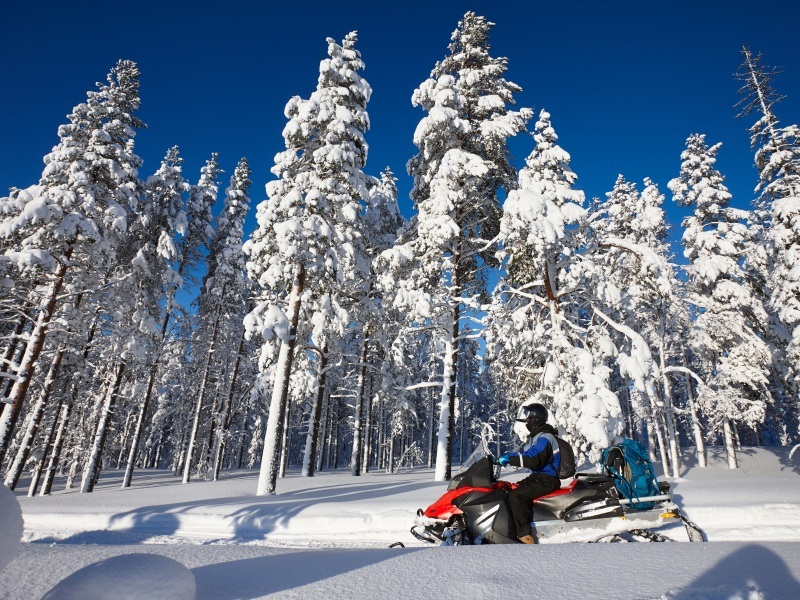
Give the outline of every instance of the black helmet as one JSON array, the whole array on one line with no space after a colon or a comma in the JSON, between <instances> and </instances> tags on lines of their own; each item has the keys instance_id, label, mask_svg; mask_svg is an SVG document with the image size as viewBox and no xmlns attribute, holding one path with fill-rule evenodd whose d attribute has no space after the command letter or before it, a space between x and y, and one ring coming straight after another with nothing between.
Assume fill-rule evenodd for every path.
<instances>
[{"instance_id":1,"label":"black helmet","mask_svg":"<svg viewBox=\"0 0 800 600\"><path fill-rule=\"evenodd\" d=\"M520 421L525 421L527 426L530 428L537 427L546 423L548 419L548 411L544 405L537 403L529 403L520 407L517 420Z\"/></svg>"}]
</instances>

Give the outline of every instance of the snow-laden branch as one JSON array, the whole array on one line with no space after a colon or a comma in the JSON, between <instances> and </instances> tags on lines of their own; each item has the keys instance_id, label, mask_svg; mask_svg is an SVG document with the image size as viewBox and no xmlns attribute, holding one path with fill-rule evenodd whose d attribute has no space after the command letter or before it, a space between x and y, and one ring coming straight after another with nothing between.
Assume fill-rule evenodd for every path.
<instances>
[{"instance_id":1,"label":"snow-laden branch","mask_svg":"<svg viewBox=\"0 0 800 600\"><path fill-rule=\"evenodd\" d=\"M682 373L687 374L696 380L701 387L707 387L707 385L702 379L699 375L692 370L686 367L678 366L669 366L663 369L663 373L667 374L673 372L678 372Z\"/></svg>"},{"instance_id":2,"label":"snow-laden branch","mask_svg":"<svg viewBox=\"0 0 800 600\"><path fill-rule=\"evenodd\" d=\"M512 369L529 374L542 374L545 372L545 368L534 368L519 366L516 366Z\"/></svg>"},{"instance_id":3,"label":"snow-laden branch","mask_svg":"<svg viewBox=\"0 0 800 600\"><path fill-rule=\"evenodd\" d=\"M95 294L100 291L114 286L125 281L133 276L133 273L128 273L121 277L115 278L95 288L89 288L76 291L71 291L67 293L61 294L58 297L58 301L62 301L68 298L73 297L80 296L84 294Z\"/></svg>"},{"instance_id":4,"label":"snow-laden branch","mask_svg":"<svg viewBox=\"0 0 800 600\"><path fill-rule=\"evenodd\" d=\"M607 238L597 245L603 248L612 247L616 247L630 252L637 255L642 260L642 269L648 271L656 278L661 277L663 268L663 262L660 256L652 249L644 245L636 244L624 239L618 238Z\"/></svg>"},{"instance_id":5,"label":"snow-laden branch","mask_svg":"<svg viewBox=\"0 0 800 600\"><path fill-rule=\"evenodd\" d=\"M593 312L613 328L631 340L631 352L630 356L620 351L617 360L621 375L630 377L636 388L652 397L655 397L655 391L653 387L653 360L648 344L641 335L630 327L615 321L595 307Z\"/></svg>"},{"instance_id":6,"label":"snow-laden branch","mask_svg":"<svg viewBox=\"0 0 800 600\"><path fill-rule=\"evenodd\" d=\"M424 382L407 386L398 386L394 389L405 391L412 391L417 389L421 389L435 387L441 387L442 384L441 381L433 381L431 382Z\"/></svg>"}]
</instances>

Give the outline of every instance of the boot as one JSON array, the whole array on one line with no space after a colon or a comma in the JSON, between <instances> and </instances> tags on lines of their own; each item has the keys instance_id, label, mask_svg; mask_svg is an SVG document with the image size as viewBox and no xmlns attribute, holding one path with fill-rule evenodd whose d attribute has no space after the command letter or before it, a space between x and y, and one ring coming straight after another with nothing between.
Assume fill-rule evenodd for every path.
<instances>
[{"instance_id":1,"label":"boot","mask_svg":"<svg viewBox=\"0 0 800 600\"><path fill-rule=\"evenodd\" d=\"M536 540L534 539L532 535L528 534L520 537L518 539L521 543L526 544L536 544Z\"/></svg>"}]
</instances>

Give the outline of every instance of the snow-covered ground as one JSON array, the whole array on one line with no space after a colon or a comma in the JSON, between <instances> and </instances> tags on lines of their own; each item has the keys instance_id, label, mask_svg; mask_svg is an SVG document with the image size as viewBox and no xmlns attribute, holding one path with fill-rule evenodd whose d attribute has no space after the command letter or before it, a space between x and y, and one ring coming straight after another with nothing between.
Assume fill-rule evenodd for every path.
<instances>
[{"instance_id":1,"label":"snow-covered ground","mask_svg":"<svg viewBox=\"0 0 800 600\"><path fill-rule=\"evenodd\" d=\"M543 544L538 546L433 547L416 541L409 532L417 508L429 505L444 491L444 484L432 482L432 470L420 469L391 475L380 472L352 478L347 471L323 472L310 479L292 473L278 482L278 496L255 497L256 472L243 471L225 475L223 481L182 483L165 472L137 471L132 489L120 490L121 473L105 473L93 494L60 491L47 498L26 498L24 480L16 493L24 518L23 544L14 549L15 557L0 573L0 599L95 597L131 597L131 590L146 597L221 599L270 597L430 598L464 594L472 598L704 598L721 599L800 598L800 451L790 459L788 448L745 448L741 455L741 470L727 470L722 452L712 448L709 469L694 468L690 451L683 452L689 470L672 482L675 502L705 531L708 543ZM676 539L686 539L677 528L667 534ZM401 540L407 547L388 549L389 544ZM0 549L11 547L12 540L1 540ZM0 520L14 512L2 510ZM108 581L117 581L111 594Z\"/></svg>"}]
</instances>

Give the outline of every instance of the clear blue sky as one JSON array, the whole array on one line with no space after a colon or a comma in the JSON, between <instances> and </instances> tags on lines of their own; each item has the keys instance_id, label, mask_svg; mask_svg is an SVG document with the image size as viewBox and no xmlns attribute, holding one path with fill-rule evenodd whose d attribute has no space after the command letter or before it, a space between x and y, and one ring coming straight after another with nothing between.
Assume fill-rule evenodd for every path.
<instances>
[{"instance_id":1,"label":"clear blue sky","mask_svg":"<svg viewBox=\"0 0 800 600\"><path fill-rule=\"evenodd\" d=\"M747 130L754 119L735 119L738 83L732 76L741 61L740 50L743 43L764 54L764 62L784 69L774 83L788 98L775 109L784 124L800 122L800 54L797 47L800 3L789 0L685 0L540 2L536 1L348 2L168 2L55 1L27 2L8 0L0 8L0 195L12 186L25 187L39 181L43 157L57 141L57 126L121 57L138 62L141 72L141 117L149 127L137 136L137 152L144 158L143 179L156 170L167 147L178 144L185 159L185 175L194 182L211 151L220 152L223 190L240 156L248 156L253 172L252 203L263 201L274 154L282 149L283 107L292 95L308 96L315 88L319 61L326 56L326 36L341 40L350 30L358 30L366 78L372 85L369 172L376 175L390 165L399 179L402 211L411 214L405 163L414 153L412 133L424 113L410 104L411 94L446 52L450 34L465 11L473 10L496 23L492 36L493 55L509 57L509 78L523 87L517 105L547 109L588 198L610 191L618 172L639 183L648 175L667 193L666 182L676 175L685 138L692 132L707 133L709 142L723 141L718 167L726 175L736 206L748 207L756 179ZM517 167L533 147L532 138L525 136L511 144ZM671 206L670 219L678 225L682 216Z\"/></svg>"}]
</instances>

